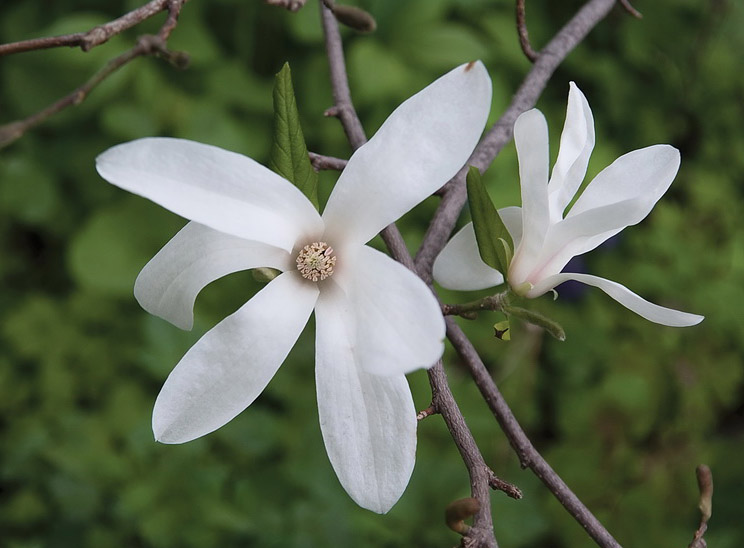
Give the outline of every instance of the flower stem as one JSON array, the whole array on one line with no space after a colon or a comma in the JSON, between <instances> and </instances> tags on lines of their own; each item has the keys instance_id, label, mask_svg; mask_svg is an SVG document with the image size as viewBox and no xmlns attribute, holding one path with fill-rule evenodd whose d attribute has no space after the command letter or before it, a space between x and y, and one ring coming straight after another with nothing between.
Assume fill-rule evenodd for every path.
<instances>
[{"instance_id":1,"label":"flower stem","mask_svg":"<svg viewBox=\"0 0 744 548\"><path fill-rule=\"evenodd\" d=\"M503 311L510 306L508 296L509 290L473 301L461 304L446 304L442 305L442 309L443 315L455 315L460 316L466 319L476 319L478 312L487 310L492 311Z\"/></svg>"}]
</instances>

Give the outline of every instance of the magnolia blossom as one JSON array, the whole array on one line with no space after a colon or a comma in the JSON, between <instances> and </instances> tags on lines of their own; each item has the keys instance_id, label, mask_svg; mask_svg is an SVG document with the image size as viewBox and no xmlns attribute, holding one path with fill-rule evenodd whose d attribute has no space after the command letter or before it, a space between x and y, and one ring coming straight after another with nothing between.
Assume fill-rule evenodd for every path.
<instances>
[{"instance_id":1,"label":"magnolia blossom","mask_svg":"<svg viewBox=\"0 0 744 548\"><path fill-rule=\"evenodd\" d=\"M437 301L425 283L405 267L365 243L444 184L461 168L474 148L485 125L491 101L491 81L479 61L456 68L399 106L371 140L353 154L332 192L322 216L296 186L249 158L208 145L178 139L148 138L112 147L97 158L97 171L109 182L153 201L191 221L146 265L135 282L135 296L144 309L186 330L192 327L194 302L200 290L215 279L240 270L269 267L283 271L237 311L212 328L184 356L166 380L154 406L152 425L156 440L166 443L184 443L216 430L247 408L265 388L295 343L314 310L316 319L315 377L321 431L330 460L343 487L359 505L380 513L388 511L404 491L414 467L416 412L404 373L432 366L443 352L444 324Z\"/></svg>"},{"instance_id":2,"label":"magnolia blossom","mask_svg":"<svg viewBox=\"0 0 744 548\"><path fill-rule=\"evenodd\" d=\"M682 312L652 304L618 283L588 274L561 272L571 258L592 250L623 229L643 220L672 183L680 164L679 152L670 145L655 145L623 155L593 179L564 216L565 210L577 193L585 176L595 137L592 113L585 97L575 84L571 82L566 118L556 162L549 179L548 129L544 116L536 109L525 112L516 120L514 132L520 170L522 207L502 208L499 213L515 244L515 252L507 273L507 280L514 293L530 298L541 296L569 279L597 287L624 306L650 321L671 326L692 326L703 320L702 316ZM502 274L485 264L480 257L473 227L471 222L454 236L434 262L434 277L443 287L462 290L484 289L505 282Z\"/></svg>"}]
</instances>

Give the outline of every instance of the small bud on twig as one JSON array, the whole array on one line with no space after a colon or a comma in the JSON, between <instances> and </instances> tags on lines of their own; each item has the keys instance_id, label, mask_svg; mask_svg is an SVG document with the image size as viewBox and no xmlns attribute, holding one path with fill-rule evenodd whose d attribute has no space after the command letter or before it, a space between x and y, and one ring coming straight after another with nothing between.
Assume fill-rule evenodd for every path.
<instances>
[{"instance_id":1,"label":"small bud on twig","mask_svg":"<svg viewBox=\"0 0 744 548\"><path fill-rule=\"evenodd\" d=\"M713 488L712 473L709 467L705 464L701 464L696 468L696 472L700 495L699 508L702 516L705 521L709 520L712 514L712 502Z\"/></svg>"},{"instance_id":2,"label":"small bud on twig","mask_svg":"<svg viewBox=\"0 0 744 548\"><path fill-rule=\"evenodd\" d=\"M463 521L473 516L480 510L480 504L477 499L470 497L453 501L447 507L445 511L445 520L448 527L459 534L464 535L468 533L471 527Z\"/></svg>"},{"instance_id":3,"label":"small bud on twig","mask_svg":"<svg viewBox=\"0 0 744 548\"><path fill-rule=\"evenodd\" d=\"M696 473L700 496L698 507L701 513L701 519L699 527L694 534L693 539L688 548L705 548L707 544L703 537L707 529L707 524L712 514L712 504L713 486L712 473L709 467L704 464L699 464L696 469Z\"/></svg>"},{"instance_id":4,"label":"small bud on twig","mask_svg":"<svg viewBox=\"0 0 744 548\"><path fill-rule=\"evenodd\" d=\"M336 19L341 23L362 33L370 33L376 30L376 20L366 11L356 7L344 5L334 4L331 9Z\"/></svg>"}]
</instances>

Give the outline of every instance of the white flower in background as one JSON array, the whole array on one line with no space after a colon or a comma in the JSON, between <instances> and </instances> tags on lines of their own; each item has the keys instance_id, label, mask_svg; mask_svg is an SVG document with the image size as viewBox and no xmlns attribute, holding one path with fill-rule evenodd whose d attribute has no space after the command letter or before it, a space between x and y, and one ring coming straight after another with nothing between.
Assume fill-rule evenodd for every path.
<instances>
[{"instance_id":1,"label":"white flower in background","mask_svg":"<svg viewBox=\"0 0 744 548\"><path fill-rule=\"evenodd\" d=\"M193 305L200 290L215 279L240 270L266 266L283 271L236 312L211 329L184 355L163 386L152 413L155 438L164 443L185 443L219 428L247 408L266 387L298 338L314 309L316 317L316 388L322 434L331 463L343 487L359 505L380 513L388 511L403 493L415 463L416 412L404 373L432 366L442 354L445 327L437 301L424 282L405 267L364 243L442 186L464 165L481 135L490 108L491 82L483 65L479 62L458 67L403 103L368 142L354 153L334 188L322 216L294 185L249 158L208 145L178 139L148 138L116 146L97 157L97 170L110 183L145 197L191 221L144 267L135 284L135 297L146 310L186 330L192 327Z\"/></svg>"},{"instance_id":2,"label":"white flower in background","mask_svg":"<svg viewBox=\"0 0 744 548\"><path fill-rule=\"evenodd\" d=\"M696 325L703 317L652 304L618 283L588 274L561 272L571 258L592 250L625 228L643 220L672 183L680 164L679 152L670 145L655 145L623 155L593 179L564 216L564 211L577 193L585 176L589 159L595 140L593 118L587 100L575 84L571 82L566 118L557 159L549 180L548 130L544 116L537 108L523 113L515 122L514 135L520 170L522 206L505 208L498 212L514 241L515 250L506 279L515 293L530 298L541 296L569 279L599 288L628 309L653 322L676 327ZM472 222L457 233L445 247L434 263L434 277L443 287L461 290L477 290L504 283L502 274L485 264L480 257L473 227Z\"/></svg>"}]
</instances>

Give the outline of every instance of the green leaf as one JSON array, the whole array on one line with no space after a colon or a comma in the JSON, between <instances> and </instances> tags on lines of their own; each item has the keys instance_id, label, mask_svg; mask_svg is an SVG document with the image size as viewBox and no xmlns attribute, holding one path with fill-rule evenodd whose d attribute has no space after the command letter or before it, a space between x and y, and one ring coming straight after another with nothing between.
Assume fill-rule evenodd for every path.
<instances>
[{"instance_id":1,"label":"green leaf","mask_svg":"<svg viewBox=\"0 0 744 548\"><path fill-rule=\"evenodd\" d=\"M311 164L299 120L299 116L292 84L289 63L285 64L276 76L273 93L274 113L274 140L270 155L270 168L297 186L313 204L317 210L319 206L317 194L318 176Z\"/></svg>"},{"instance_id":2,"label":"green leaf","mask_svg":"<svg viewBox=\"0 0 744 548\"><path fill-rule=\"evenodd\" d=\"M492 202L482 182L480 173L477 168L470 166L467 176L467 190L473 224L480 255L482 260L488 265L506 275L513 253L513 240Z\"/></svg>"}]
</instances>

